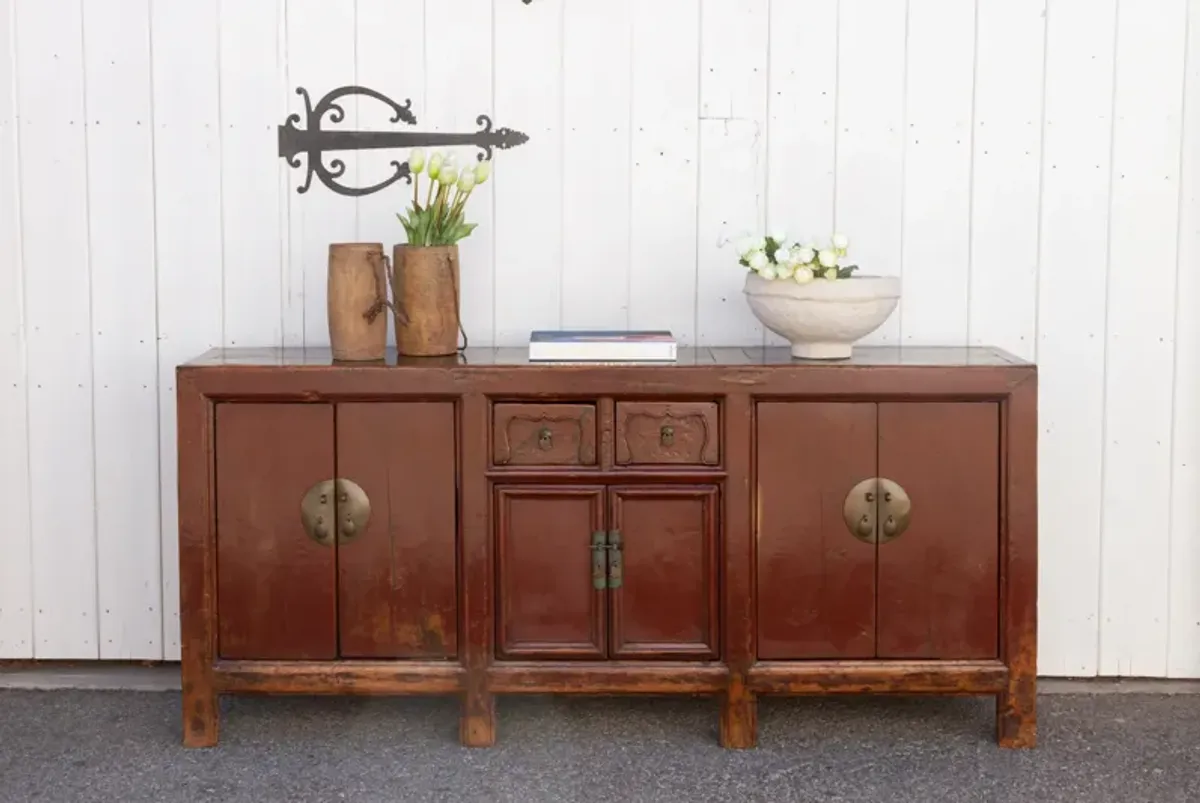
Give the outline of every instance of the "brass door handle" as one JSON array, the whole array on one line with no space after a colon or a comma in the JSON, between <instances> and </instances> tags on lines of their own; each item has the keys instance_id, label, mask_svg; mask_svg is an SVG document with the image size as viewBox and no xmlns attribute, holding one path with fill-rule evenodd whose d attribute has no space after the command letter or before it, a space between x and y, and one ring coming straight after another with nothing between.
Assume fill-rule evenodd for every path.
<instances>
[{"instance_id":1,"label":"brass door handle","mask_svg":"<svg viewBox=\"0 0 1200 803\"><path fill-rule=\"evenodd\" d=\"M364 531L371 515L371 506L367 494L361 487L351 480L340 478L335 481L338 497L339 544L344 544L352 540Z\"/></svg>"},{"instance_id":2,"label":"brass door handle","mask_svg":"<svg viewBox=\"0 0 1200 803\"><path fill-rule=\"evenodd\" d=\"M302 524L309 538L321 545L326 546L333 544L329 523L335 518L334 487L334 480L325 480L314 485L307 491L301 501L300 509Z\"/></svg>"},{"instance_id":3,"label":"brass door handle","mask_svg":"<svg viewBox=\"0 0 1200 803\"><path fill-rule=\"evenodd\" d=\"M885 478L870 478L855 485L845 499L843 509L844 520L852 535L865 543L882 544L894 540L904 533L909 526L911 514L911 501L902 487L892 480ZM882 524L878 523L882 516Z\"/></svg>"},{"instance_id":4,"label":"brass door handle","mask_svg":"<svg viewBox=\"0 0 1200 803\"><path fill-rule=\"evenodd\" d=\"M881 499L879 505L883 521L881 529L882 533L879 543L883 544L899 538L909 527L911 516L912 503L906 491L898 483L886 478L881 478L879 482Z\"/></svg>"},{"instance_id":5,"label":"brass door handle","mask_svg":"<svg viewBox=\"0 0 1200 803\"><path fill-rule=\"evenodd\" d=\"M307 535L314 541L324 547L334 544L334 527L336 524L336 539L339 544L347 543L362 533L371 516L370 501L364 490L351 480L340 478L317 483L308 490L301 501L301 521Z\"/></svg>"}]
</instances>

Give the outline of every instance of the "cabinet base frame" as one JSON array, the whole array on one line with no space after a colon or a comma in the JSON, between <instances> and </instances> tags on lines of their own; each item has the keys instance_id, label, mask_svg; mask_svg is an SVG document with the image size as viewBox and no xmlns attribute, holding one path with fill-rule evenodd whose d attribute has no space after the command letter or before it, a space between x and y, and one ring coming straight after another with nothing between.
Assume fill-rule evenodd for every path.
<instances>
[{"instance_id":1,"label":"cabinet base frame","mask_svg":"<svg viewBox=\"0 0 1200 803\"><path fill-rule=\"evenodd\" d=\"M461 664L439 662L343 661L222 661L213 664L211 688L190 690L192 694L212 701L194 709L185 727L185 746L204 747L216 745L218 729L217 694L412 696L458 694L463 699L459 739L464 746L490 747L496 739L495 694L551 694L611 696L638 695L710 695L720 697L720 742L725 748L742 749L757 745L757 696L820 696L844 694L889 694L997 697L997 735L999 746L1013 748L1034 747L1036 738L1033 684L1010 683L1010 669L1001 661L841 661L763 662L752 665L744 679L721 664L676 662L656 664L608 662L551 663L519 662L493 664L473 679Z\"/></svg>"}]
</instances>

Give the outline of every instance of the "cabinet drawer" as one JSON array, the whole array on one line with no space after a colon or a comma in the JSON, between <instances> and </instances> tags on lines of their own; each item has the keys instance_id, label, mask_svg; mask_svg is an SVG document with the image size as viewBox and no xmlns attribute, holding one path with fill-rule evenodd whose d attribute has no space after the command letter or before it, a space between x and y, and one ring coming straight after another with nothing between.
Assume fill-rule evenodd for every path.
<instances>
[{"instance_id":1,"label":"cabinet drawer","mask_svg":"<svg viewBox=\"0 0 1200 803\"><path fill-rule=\"evenodd\" d=\"M493 462L500 466L590 466L596 464L596 438L595 407L591 404L543 404L504 403L495 405L493 419Z\"/></svg>"},{"instance_id":2,"label":"cabinet drawer","mask_svg":"<svg viewBox=\"0 0 1200 803\"><path fill-rule=\"evenodd\" d=\"M717 465L720 460L720 446L718 404L711 402L621 402L616 405L616 462L621 465L640 464L684 464Z\"/></svg>"}]
</instances>

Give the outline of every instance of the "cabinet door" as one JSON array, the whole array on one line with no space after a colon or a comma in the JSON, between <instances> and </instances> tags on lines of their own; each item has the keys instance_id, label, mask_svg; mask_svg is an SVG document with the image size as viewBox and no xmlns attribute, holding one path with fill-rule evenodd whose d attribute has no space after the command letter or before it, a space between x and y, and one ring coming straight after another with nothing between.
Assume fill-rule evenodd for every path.
<instances>
[{"instance_id":1,"label":"cabinet door","mask_svg":"<svg viewBox=\"0 0 1200 803\"><path fill-rule=\"evenodd\" d=\"M594 588L592 534L603 529L603 487L575 487L509 486L495 489L499 604L499 653L505 658L604 658L604 635L606 631L605 590Z\"/></svg>"},{"instance_id":2,"label":"cabinet door","mask_svg":"<svg viewBox=\"0 0 1200 803\"><path fill-rule=\"evenodd\" d=\"M678 487L643 487L615 488L611 492L610 549L614 532L620 535L621 580L609 591L611 608L611 656L618 658L708 659L718 657L718 606L717 511L718 489L714 486ZM609 585L615 584L610 565Z\"/></svg>"},{"instance_id":3,"label":"cabinet door","mask_svg":"<svg viewBox=\"0 0 1200 803\"><path fill-rule=\"evenodd\" d=\"M879 475L900 484L912 504L909 528L879 548L878 581L878 657L884 658L981 659L998 655L999 409L995 403L938 403L918 402L879 405ZM881 504L879 518L886 519L885 505Z\"/></svg>"},{"instance_id":4,"label":"cabinet door","mask_svg":"<svg viewBox=\"0 0 1200 803\"><path fill-rule=\"evenodd\" d=\"M337 653L335 551L331 543L321 544L309 538L301 519L301 502L311 487L334 477L334 414L330 405L314 404L222 403L216 409L217 581L219 624L219 656L230 659L333 659Z\"/></svg>"},{"instance_id":5,"label":"cabinet door","mask_svg":"<svg viewBox=\"0 0 1200 803\"><path fill-rule=\"evenodd\" d=\"M338 476L360 485L370 503L370 517L364 529L338 545L340 655L350 658L452 658L457 654L455 418L453 402L378 403L343 403L337 406L337 450Z\"/></svg>"},{"instance_id":6,"label":"cabinet door","mask_svg":"<svg viewBox=\"0 0 1200 803\"><path fill-rule=\"evenodd\" d=\"M847 658L873 658L875 651L875 545L852 536L843 516L845 498L858 483L875 476L876 438L876 406L872 403L826 403L766 402L757 405L757 585L758 657L767 660Z\"/></svg>"}]
</instances>

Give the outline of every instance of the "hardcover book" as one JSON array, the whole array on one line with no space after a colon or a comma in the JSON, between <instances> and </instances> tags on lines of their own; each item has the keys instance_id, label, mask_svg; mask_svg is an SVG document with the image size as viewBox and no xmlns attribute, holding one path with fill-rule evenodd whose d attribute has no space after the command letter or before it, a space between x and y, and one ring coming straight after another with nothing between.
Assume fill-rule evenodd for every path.
<instances>
[{"instance_id":1,"label":"hardcover book","mask_svg":"<svg viewBox=\"0 0 1200 803\"><path fill-rule=\"evenodd\" d=\"M529 361L592 361L669 362L677 359L677 343L669 331L585 330L581 331L535 331L530 334Z\"/></svg>"}]
</instances>

